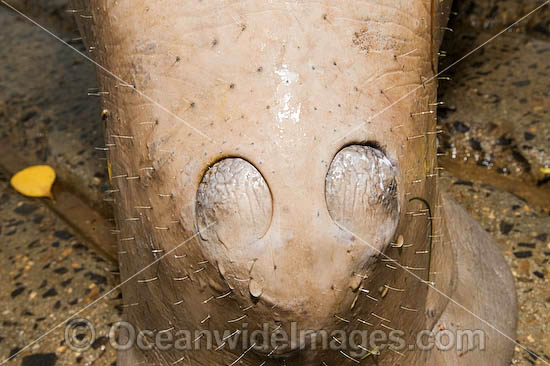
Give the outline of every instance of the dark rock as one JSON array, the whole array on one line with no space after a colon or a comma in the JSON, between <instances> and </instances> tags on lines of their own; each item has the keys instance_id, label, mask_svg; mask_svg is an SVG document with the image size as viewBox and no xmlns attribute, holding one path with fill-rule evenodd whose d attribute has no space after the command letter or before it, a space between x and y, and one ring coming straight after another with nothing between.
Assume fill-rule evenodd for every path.
<instances>
[{"instance_id":1,"label":"dark rock","mask_svg":"<svg viewBox=\"0 0 550 366\"><path fill-rule=\"evenodd\" d=\"M524 157L522 153L515 149L512 150L512 155L515 160L524 166L524 169L529 172L531 167L529 161Z\"/></svg>"},{"instance_id":2,"label":"dark rock","mask_svg":"<svg viewBox=\"0 0 550 366\"><path fill-rule=\"evenodd\" d=\"M536 135L529 132L525 132L524 135L525 140L528 141L533 140L536 136Z\"/></svg>"},{"instance_id":3,"label":"dark rock","mask_svg":"<svg viewBox=\"0 0 550 366\"><path fill-rule=\"evenodd\" d=\"M540 233L542 234L538 234L535 238L536 240L544 242L547 240L548 236L548 234L546 233Z\"/></svg>"},{"instance_id":4,"label":"dark rock","mask_svg":"<svg viewBox=\"0 0 550 366\"><path fill-rule=\"evenodd\" d=\"M68 279L61 282L60 283L61 286L64 287L68 286L72 281L72 278L68 278Z\"/></svg>"},{"instance_id":5,"label":"dark rock","mask_svg":"<svg viewBox=\"0 0 550 366\"><path fill-rule=\"evenodd\" d=\"M470 144L473 150L478 151L483 151L481 144L479 140L475 138L471 138L470 140Z\"/></svg>"},{"instance_id":6,"label":"dark rock","mask_svg":"<svg viewBox=\"0 0 550 366\"><path fill-rule=\"evenodd\" d=\"M460 179L456 181L455 180L454 185L456 185L473 186L473 182L469 181L461 180Z\"/></svg>"},{"instance_id":7,"label":"dark rock","mask_svg":"<svg viewBox=\"0 0 550 366\"><path fill-rule=\"evenodd\" d=\"M501 135L495 142L495 144L499 146L508 146L512 144L513 140L512 138L508 138L504 135Z\"/></svg>"},{"instance_id":8,"label":"dark rock","mask_svg":"<svg viewBox=\"0 0 550 366\"><path fill-rule=\"evenodd\" d=\"M502 234L506 235L510 233L514 226L514 224L506 222L507 221L502 220L500 223L500 230Z\"/></svg>"},{"instance_id":9,"label":"dark rock","mask_svg":"<svg viewBox=\"0 0 550 366\"><path fill-rule=\"evenodd\" d=\"M68 272L68 269L65 267L61 267L54 269L54 272L58 274L64 274Z\"/></svg>"},{"instance_id":10,"label":"dark rock","mask_svg":"<svg viewBox=\"0 0 550 366\"><path fill-rule=\"evenodd\" d=\"M81 243L76 243L72 245L72 248L76 250L82 249L84 250L88 250L88 248L84 245Z\"/></svg>"},{"instance_id":11,"label":"dark rock","mask_svg":"<svg viewBox=\"0 0 550 366\"><path fill-rule=\"evenodd\" d=\"M49 290L45 292L42 296L43 298L52 297L58 295L58 294L55 288L50 288Z\"/></svg>"},{"instance_id":12,"label":"dark rock","mask_svg":"<svg viewBox=\"0 0 550 366\"><path fill-rule=\"evenodd\" d=\"M27 215L33 212L38 209L38 206L28 203L24 203L15 208L14 212L20 215Z\"/></svg>"},{"instance_id":13,"label":"dark rock","mask_svg":"<svg viewBox=\"0 0 550 366\"><path fill-rule=\"evenodd\" d=\"M93 342L91 346L93 349L97 349L103 345L107 344L109 340L108 337L104 336L100 336L102 337L99 337Z\"/></svg>"},{"instance_id":14,"label":"dark rock","mask_svg":"<svg viewBox=\"0 0 550 366\"><path fill-rule=\"evenodd\" d=\"M44 217L41 215L35 215L33 218L33 223L38 224L40 224L42 221Z\"/></svg>"},{"instance_id":15,"label":"dark rock","mask_svg":"<svg viewBox=\"0 0 550 366\"><path fill-rule=\"evenodd\" d=\"M484 65L484 62L482 61L475 61L477 62L473 62L472 65L473 68L479 68Z\"/></svg>"},{"instance_id":16,"label":"dark rock","mask_svg":"<svg viewBox=\"0 0 550 366\"><path fill-rule=\"evenodd\" d=\"M14 298L21 294L22 293L23 293L26 288L24 287L20 287L11 292L11 297Z\"/></svg>"},{"instance_id":17,"label":"dark rock","mask_svg":"<svg viewBox=\"0 0 550 366\"><path fill-rule=\"evenodd\" d=\"M35 354L27 356L22 359L22 366L55 366L57 361L57 357L55 353L42 353L40 354Z\"/></svg>"},{"instance_id":18,"label":"dark rock","mask_svg":"<svg viewBox=\"0 0 550 366\"><path fill-rule=\"evenodd\" d=\"M465 133L469 131L470 129L466 124L460 121L454 121L453 126L457 132Z\"/></svg>"},{"instance_id":19,"label":"dark rock","mask_svg":"<svg viewBox=\"0 0 550 366\"><path fill-rule=\"evenodd\" d=\"M36 240L32 241L32 242L28 244L27 248L31 249L37 247L40 243L40 241L39 240Z\"/></svg>"},{"instance_id":20,"label":"dark rock","mask_svg":"<svg viewBox=\"0 0 550 366\"><path fill-rule=\"evenodd\" d=\"M68 232L64 230L59 230L61 231L55 231L54 236L60 239L66 240L69 239L73 237L73 235Z\"/></svg>"},{"instance_id":21,"label":"dark rock","mask_svg":"<svg viewBox=\"0 0 550 366\"><path fill-rule=\"evenodd\" d=\"M37 115L37 112L35 111L29 111L22 116L21 120L22 122L26 122Z\"/></svg>"},{"instance_id":22,"label":"dark rock","mask_svg":"<svg viewBox=\"0 0 550 366\"><path fill-rule=\"evenodd\" d=\"M514 252L514 255L518 258L528 258L532 256L532 252L531 250L527 250L525 251L520 251Z\"/></svg>"},{"instance_id":23,"label":"dark rock","mask_svg":"<svg viewBox=\"0 0 550 366\"><path fill-rule=\"evenodd\" d=\"M90 272L88 272L84 275L87 277L97 285L107 284L107 279L105 276L97 274Z\"/></svg>"},{"instance_id":24,"label":"dark rock","mask_svg":"<svg viewBox=\"0 0 550 366\"><path fill-rule=\"evenodd\" d=\"M518 87L522 87L530 85L530 80L523 80L521 81L513 82L512 85Z\"/></svg>"},{"instance_id":25,"label":"dark rock","mask_svg":"<svg viewBox=\"0 0 550 366\"><path fill-rule=\"evenodd\" d=\"M11 358L15 357L15 355L17 355L20 350L21 352L21 348L20 347L16 347L12 349L11 349L9 354L8 359L12 359Z\"/></svg>"}]
</instances>

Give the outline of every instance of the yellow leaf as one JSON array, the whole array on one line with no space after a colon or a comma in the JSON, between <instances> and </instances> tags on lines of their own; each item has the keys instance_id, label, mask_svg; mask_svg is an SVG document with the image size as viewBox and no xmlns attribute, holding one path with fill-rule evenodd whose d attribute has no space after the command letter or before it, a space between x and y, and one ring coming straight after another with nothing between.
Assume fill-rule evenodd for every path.
<instances>
[{"instance_id":1,"label":"yellow leaf","mask_svg":"<svg viewBox=\"0 0 550 366\"><path fill-rule=\"evenodd\" d=\"M55 171L49 165L36 165L24 169L18 172L11 178L10 182L14 189L25 196L34 197L52 197L51 189L56 177Z\"/></svg>"},{"instance_id":2,"label":"yellow leaf","mask_svg":"<svg viewBox=\"0 0 550 366\"><path fill-rule=\"evenodd\" d=\"M550 174L550 168L540 168L540 172L543 174Z\"/></svg>"}]
</instances>

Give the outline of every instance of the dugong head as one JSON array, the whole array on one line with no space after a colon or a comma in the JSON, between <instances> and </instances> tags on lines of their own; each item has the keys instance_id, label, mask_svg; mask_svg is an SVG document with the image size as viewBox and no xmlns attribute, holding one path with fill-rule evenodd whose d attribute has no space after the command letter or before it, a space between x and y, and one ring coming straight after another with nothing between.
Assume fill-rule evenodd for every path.
<instances>
[{"instance_id":1,"label":"dugong head","mask_svg":"<svg viewBox=\"0 0 550 366\"><path fill-rule=\"evenodd\" d=\"M95 19L110 20L108 31L97 30L107 49L115 44L118 52L97 51L97 57L124 78L135 81L131 88L103 75L99 80L110 95L103 103L116 123L108 125L107 141L112 145L110 163L123 199L116 206L121 237L121 272L124 278L143 270L123 287L127 318L141 329L197 331L189 349L142 353L151 362L187 360L200 364L260 364L273 362L299 365L331 362L339 364L378 357L390 361L400 355L389 352L382 354L364 345L353 350L337 348L342 339L333 332L403 330L406 335L426 324L426 303L430 237L435 236L428 212L437 210L434 54L435 46L433 10L422 2L351 2L301 3L248 1L215 9L207 1L187 5L161 1L151 4L122 2L91 9ZM336 347L311 348L324 331ZM231 347L232 338L265 330L257 341L241 340ZM290 340L275 345L258 340L285 333ZM213 332L221 332L219 344L206 346ZM143 17L152 20L149 28L140 27ZM153 101L144 105L141 93ZM305 336L290 337L293 330Z\"/></svg>"}]
</instances>

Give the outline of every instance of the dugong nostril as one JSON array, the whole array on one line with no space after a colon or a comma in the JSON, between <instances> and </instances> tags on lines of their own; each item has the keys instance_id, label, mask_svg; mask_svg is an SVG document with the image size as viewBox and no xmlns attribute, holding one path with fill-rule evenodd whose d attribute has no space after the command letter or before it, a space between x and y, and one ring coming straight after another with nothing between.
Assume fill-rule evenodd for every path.
<instances>
[{"instance_id":1,"label":"dugong nostril","mask_svg":"<svg viewBox=\"0 0 550 366\"><path fill-rule=\"evenodd\" d=\"M328 211L334 222L345 230L350 231L372 245L379 251L389 242L398 224L399 205L397 197L397 170L383 152L374 147L361 145L350 145L339 151L332 161L326 176L325 187L325 197Z\"/></svg>"},{"instance_id":2,"label":"dugong nostril","mask_svg":"<svg viewBox=\"0 0 550 366\"><path fill-rule=\"evenodd\" d=\"M241 158L226 158L217 162L205 172L198 189L196 205L197 223L202 237L212 242L216 241L233 251L247 250L246 246L263 236L267 230L271 221L272 213L272 199L268 186L260 172L249 162Z\"/></svg>"}]
</instances>

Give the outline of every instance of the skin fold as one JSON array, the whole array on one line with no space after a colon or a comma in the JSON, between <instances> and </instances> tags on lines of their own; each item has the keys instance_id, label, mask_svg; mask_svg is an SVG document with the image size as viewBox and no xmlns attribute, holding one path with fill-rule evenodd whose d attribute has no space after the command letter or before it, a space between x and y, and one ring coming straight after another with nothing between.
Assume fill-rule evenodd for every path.
<instances>
[{"instance_id":1,"label":"skin fold","mask_svg":"<svg viewBox=\"0 0 550 366\"><path fill-rule=\"evenodd\" d=\"M412 365L506 364L511 356L515 331L515 292L510 272L491 239L461 208L438 191L435 126L437 54L449 3L437 1L209 1L75 0L79 26L96 62L104 68L98 69L111 177L119 235L119 256L123 293L126 319L138 329L175 333L180 329L236 332L268 329L270 333L309 330L308 336L277 348L246 347L190 350L131 349L119 353L118 364L197 365L345 365L349 364ZM478 328L487 332L486 350L447 351L364 347L352 355L350 350L311 350L312 332L402 330L407 344L413 344L420 330ZM200 336L192 341L205 345L206 337Z\"/></svg>"}]
</instances>

